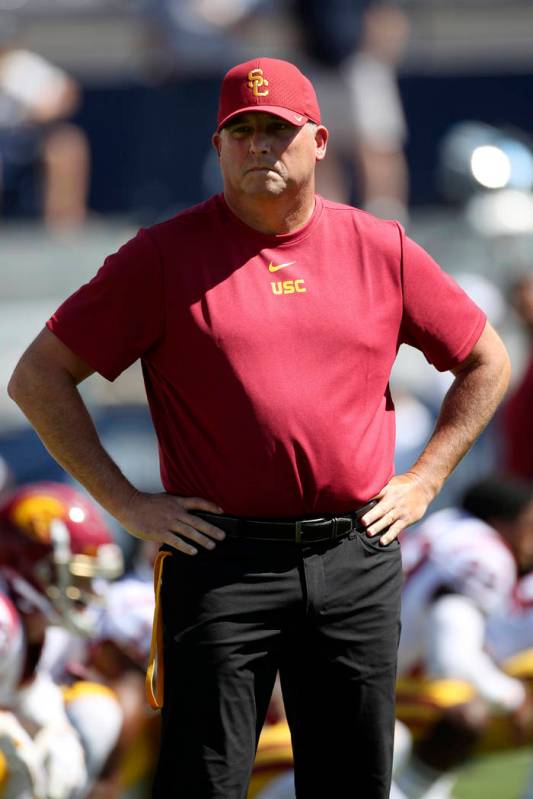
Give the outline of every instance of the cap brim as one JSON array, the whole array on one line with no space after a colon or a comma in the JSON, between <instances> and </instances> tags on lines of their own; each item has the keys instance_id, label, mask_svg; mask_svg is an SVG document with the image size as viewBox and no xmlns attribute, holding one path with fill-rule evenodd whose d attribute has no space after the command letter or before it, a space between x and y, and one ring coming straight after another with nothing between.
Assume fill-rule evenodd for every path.
<instances>
[{"instance_id":1,"label":"cap brim","mask_svg":"<svg viewBox=\"0 0 533 799\"><path fill-rule=\"evenodd\" d=\"M296 126L301 127L309 121L309 117L297 113L285 108L276 106L258 105L253 105L238 109L225 117L218 125L217 132L219 132L230 120L239 115L249 112L260 112L267 113L278 116Z\"/></svg>"}]
</instances>

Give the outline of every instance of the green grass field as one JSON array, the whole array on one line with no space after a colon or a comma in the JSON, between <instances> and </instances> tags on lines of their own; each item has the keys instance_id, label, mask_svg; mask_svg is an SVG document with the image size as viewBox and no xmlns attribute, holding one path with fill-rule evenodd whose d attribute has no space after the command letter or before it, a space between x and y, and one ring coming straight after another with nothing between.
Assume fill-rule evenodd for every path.
<instances>
[{"instance_id":1,"label":"green grass field","mask_svg":"<svg viewBox=\"0 0 533 799\"><path fill-rule=\"evenodd\" d=\"M459 779L454 789L454 799L522 799L528 770L533 761L533 749L527 748L500 755L486 756L475 759L468 766L461 770ZM120 799L148 799L150 792L148 785L143 788L139 785L137 789L124 794Z\"/></svg>"},{"instance_id":2,"label":"green grass field","mask_svg":"<svg viewBox=\"0 0 533 799\"><path fill-rule=\"evenodd\" d=\"M461 771L459 780L454 790L454 796L458 799L521 799L529 767L533 761L533 750L529 748L522 748L506 754L481 757L473 761Z\"/></svg>"}]
</instances>

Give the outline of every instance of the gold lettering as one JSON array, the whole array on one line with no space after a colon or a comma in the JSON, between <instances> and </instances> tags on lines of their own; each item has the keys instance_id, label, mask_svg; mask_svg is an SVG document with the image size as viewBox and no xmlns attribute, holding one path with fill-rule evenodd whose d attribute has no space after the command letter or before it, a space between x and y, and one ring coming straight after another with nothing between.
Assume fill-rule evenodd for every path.
<instances>
[{"instance_id":1,"label":"gold lettering","mask_svg":"<svg viewBox=\"0 0 533 799\"><path fill-rule=\"evenodd\" d=\"M294 281L292 280L287 280L283 281L283 293L286 294L290 294L294 293L295 289L294 288Z\"/></svg>"},{"instance_id":2,"label":"gold lettering","mask_svg":"<svg viewBox=\"0 0 533 799\"><path fill-rule=\"evenodd\" d=\"M307 290L304 285L304 279L291 280L279 281L272 281L271 286L273 294L278 295L289 295L295 293L305 293Z\"/></svg>"},{"instance_id":3,"label":"gold lettering","mask_svg":"<svg viewBox=\"0 0 533 799\"><path fill-rule=\"evenodd\" d=\"M261 90L262 86L269 86L269 81L263 77L263 71L260 67L252 70L248 74L248 85L252 90L253 95L257 97L262 96L268 96L269 90L267 89Z\"/></svg>"}]
</instances>

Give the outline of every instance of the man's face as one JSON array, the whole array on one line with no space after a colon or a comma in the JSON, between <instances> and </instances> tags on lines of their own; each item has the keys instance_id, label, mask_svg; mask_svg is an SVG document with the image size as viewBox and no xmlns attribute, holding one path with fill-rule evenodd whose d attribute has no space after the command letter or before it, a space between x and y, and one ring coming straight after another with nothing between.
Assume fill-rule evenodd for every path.
<instances>
[{"instance_id":1,"label":"man's face","mask_svg":"<svg viewBox=\"0 0 533 799\"><path fill-rule=\"evenodd\" d=\"M297 127L279 117L263 112L252 112L239 115L231 120L220 133L214 133L213 143L219 155L225 190L233 194L252 196L276 197L291 189L297 189L313 181L316 162L324 157L326 149L327 131L324 127L311 124Z\"/></svg>"}]
</instances>

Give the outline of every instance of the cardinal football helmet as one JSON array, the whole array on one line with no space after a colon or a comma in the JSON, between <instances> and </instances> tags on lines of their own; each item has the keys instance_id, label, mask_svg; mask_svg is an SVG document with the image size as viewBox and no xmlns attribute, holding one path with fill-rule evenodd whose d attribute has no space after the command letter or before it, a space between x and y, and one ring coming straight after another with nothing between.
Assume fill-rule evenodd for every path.
<instances>
[{"instance_id":1,"label":"cardinal football helmet","mask_svg":"<svg viewBox=\"0 0 533 799\"><path fill-rule=\"evenodd\" d=\"M92 578L114 579L122 574L123 562L121 550L114 542L112 533L91 500L80 492L67 485L53 482L40 482L26 485L13 491L5 497L0 505L0 569L9 576L9 582L15 594L28 605L41 610L50 618L77 632L88 633L86 608L94 597L92 589Z\"/></svg>"}]
</instances>

